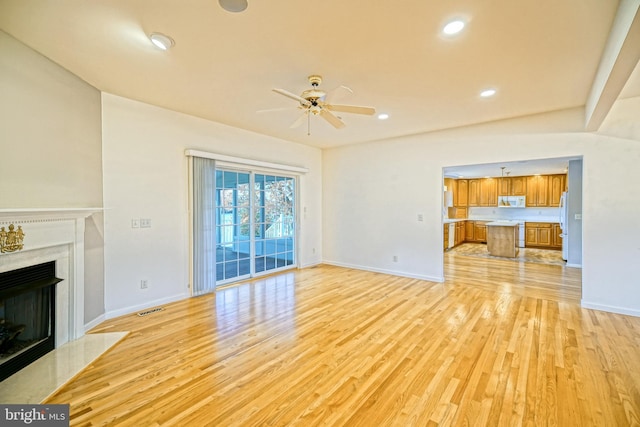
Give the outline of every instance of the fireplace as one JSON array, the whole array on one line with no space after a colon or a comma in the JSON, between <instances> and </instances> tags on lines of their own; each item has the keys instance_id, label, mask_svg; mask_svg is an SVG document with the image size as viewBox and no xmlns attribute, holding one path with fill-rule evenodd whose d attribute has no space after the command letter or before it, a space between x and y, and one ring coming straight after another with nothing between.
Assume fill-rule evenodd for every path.
<instances>
[{"instance_id":1,"label":"fireplace","mask_svg":"<svg viewBox=\"0 0 640 427\"><path fill-rule=\"evenodd\" d=\"M85 218L102 210L98 208L35 208L31 209L0 209L0 234L3 228L8 233L0 238L0 274L48 263L48 274L56 284L40 286L50 290L48 296L31 297L34 300L49 301L51 323L49 327L51 332L51 338L47 332L48 347L53 343L55 352L60 347L83 336L85 331L84 308L84 244ZM20 247L9 246L8 232L14 224L14 231L21 230ZM12 323L24 324L24 322L8 321ZM34 352L42 350L38 347Z\"/></svg>"},{"instance_id":2,"label":"fireplace","mask_svg":"<svg viewBox=\"0 0 640 427\"><path fill-rule=\"evenodd\" d=\"M55 285L63 280L55 277L55 263L54 261L0 273L0 382L55 348Z\"/></svg>"}]
</instances>

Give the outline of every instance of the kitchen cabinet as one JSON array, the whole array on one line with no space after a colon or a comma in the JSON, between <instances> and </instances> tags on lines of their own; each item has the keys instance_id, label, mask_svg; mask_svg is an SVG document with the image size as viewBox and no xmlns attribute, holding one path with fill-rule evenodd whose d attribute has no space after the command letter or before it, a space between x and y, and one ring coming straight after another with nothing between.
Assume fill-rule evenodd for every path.
<instances>
[{"instance_id":1,"label":"kitchen cabinet","mask_svg":"<svg viewBox=\"0 0 640 427\"><path fill-rule=\"evenodd\" d=\"M553 207L557 207L559 206L562 193L566 190L566 175L549 175L549 201L548 206Z\"/></svg>"},{"instance_id":2,"label":"kitchen cabinet","mask_svg":"<svg viewBox=\"0 0 640 427\"><path fill-rule=\"evenodd\" d=\"M495 178L498 182L498 196L526 196L526 186L527 176L520 176L518 177L505 177Z\"/></svg>"},{"instance_id":3,"label":"kitchen cabinet","mask_svg":"<svg viewBox=\"0 0 640 427\"><path fill-rule=\"evenodd\" d=\"M443 249L446 250L448 249L449 233L449 224L446 224L446 222L443 226L444 244L444 245Z\"/></svg>"},{"instance_id":4,"label":"kitchen cabinet","mask_svg":"<svg viewBox=\"0 0 640 427\"><path fill-rule=\"evenodd\" d=\"M454 187L454 207L468 207L468 179L459 179L454 181L457 183Z\"/></svg>"},{"instance_id":5,"label":"kitchen cabinet","mask_svg":"<svg viewBox=\"0 0 640 427\"><path fill-rule=\"evenodd\" d=\"M468 241L474 241L474 221L465 221L465 240Z\"/></svg>"},{"instance_id":6,"label":"kitchen cabinet","mask_svg":"<svg viewBox=\"0 0 640 427\"><path fill-rule=\"evenodd\" d=\"M553 223L552 225L552 229L551 246L556 249L562 249L562 237L560 237L562 230L559 223Z\"/></svg>"},{"instance_id":7,"label":"kitchen cabinet","mask_svg":"<svg viewBox=\"0 0 640 427\"><path fill-rule=\"evenodd\" d=\"M468 207L482 207L497 206L498 181L494 178L486 178L482 179L468 179Z\"/></svg>"},{"instance_id":8,"label":"kitchen cabinet","mask_svg":"<svg viewBox=\"0 0 640 427\"><path fill-rule=\"evenodd\" d=\"M549 207L549 176L545 175L536 175L534 176L528 176L526 183L526 207Z\"/></svg>"},{"instance_id":9,"label":"kitchen cabinet","mask_svg":"<svg viewBox=\"0 0 640 427\"><path fill-rule=\"evenodd\" d=\"M487 240L486 235L487 226L486 225L487 221L477 221L475 222L474 223L474 240L475 242L479 242L486 243Z\"/></svg>"},{"instance_id":10,"label":"kitchen cabinet","mask_svg":"<svg viewBox=\"0 0 640 427\"><path fill-rule=\"evenodd\" d=\"M475 207L480 206L480 193L481 183L480 179L468 179L468 207Z\"/></svg>"},{"instance_id":11,"label":"kitchen cabinet","mask_svg":"<svg viewBox=\"0 0 640 427\"><path fill-rule=\"evenodd\" d=\"M547 223L525 222L525 247L552 247L552 223Z\"/></svg>"},{"instance_id":12,"label":"kitchen cabinet","mask_svg":"<svg viewBox=\"0 0 640 427\"><path fill-rule=\"evenodd\" d=\"M456 223L456 227L455 232L456 232L455 239L455 244L456 246L464 242L465 240L465 221L461 221Z\"/></svg>"},{"instance_id":13,"label":"kitchen cabinet","mask_svg":"<svg viewBox=\"0 0 640 427\"><path fill-rule=\"evenodd\" d=\"M487 221L466 221L465 226L465 241L470 242L477 242L486 243L486 233L487 227L486 225Z\"/></svg>"},{"instance_id":14,"label":"kitchen cabinet","mask_svg":"<svg viewBox=\"0 0 640 427\"><path fill-rule=\"evenodd\" d=\"M514 196L526 196L527 180L525 176L518 177L511 177L510 182L509 195Z\"/></svg>"},{"instance_id":15,"label":"kitchen cabinet","mask_svg":"<svg viewBox=\"0 0 640 427\"><path fill-rule=\"evenodd\" d=\"M497 206L498 187L498 183L497 179L493 178L484 178L486 179L481 179L479 199L479 206L486 207Z\"/></svg>"},{"instance_id":16,"label":"kitchen cabinet","mask_svg":"<svg viewBox=\"0 0 640 427\"><path fill-rule=\"evenodd\" d=\"M498 178L498 195L510 195L511 189L511 178L507 177L500 177L502 178Z\"/></svg>"}]
</instances>

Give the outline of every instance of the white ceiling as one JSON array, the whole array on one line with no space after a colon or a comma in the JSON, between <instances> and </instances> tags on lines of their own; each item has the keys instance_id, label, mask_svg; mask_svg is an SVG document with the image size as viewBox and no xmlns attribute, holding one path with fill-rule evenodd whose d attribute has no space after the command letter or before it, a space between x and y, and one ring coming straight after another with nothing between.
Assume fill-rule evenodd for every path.
<instances>
[{"instance_id":1,"label":"white ceiling","mask_svg":"<svg viewBox=\"0 0 640 427\"><path fill-rule=\"evenodd\" d=\"M247 11L231 14L220 7L217 0L170 1L166 0L0 0L0 28L103 91L279 138L325 148L581 106L585 104L619 3L613 0L463 1L435 1L415 0L375 2L368 0L250 0ZM338 131L318 117L312 117L310 137L304 125L295 129L288 128L300 114L294 101L271 91L278 87L297 94L308 88L307 75L322 74L326 91L344 84L353 90L352 95L345 91L333 102L371 106L392 116L387 120L345 113L340 114L347 126ZM165 53L154 47L146 36L155 30L175 38L175 46ZM467 20L467 28L456 37L444 37L439 31L452 17ZM492 99L481 99L477 94L486 87L495 87L499 92ZM638 92L638 83L626 90L632 94ZM286 109L260 113L256 111L274 108Z\"/></svg>"}]
</instances>

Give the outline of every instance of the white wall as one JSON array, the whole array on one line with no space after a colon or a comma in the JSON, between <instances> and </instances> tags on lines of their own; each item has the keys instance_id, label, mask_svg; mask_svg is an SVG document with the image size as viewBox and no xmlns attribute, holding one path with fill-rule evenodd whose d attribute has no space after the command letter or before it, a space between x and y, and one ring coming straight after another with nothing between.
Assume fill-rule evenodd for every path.
<instances>
[{"instance_id":1,"label":"white wall","mask_svg":"<svg viewBox=\"0 0 640 427\"><path fill-rule=\"evenodd\" d=\"M74 75L0 30L0 150L1 156L0 209L41 208L102 207L101 110L101 95L99 91ZM85 236L85 325L104 315L103 246L103 219L101 214L96 214L87 220Z\"/></svg>"},{"instance_id":2,"label":"white wall","mask_svg":"<svg viewBox=\"0 0 640 427\"><path fill-rule=\"evenodd\" d=\"M637 286L640 269L637 259L640 254L640 227L633 226L640 215L640 181L640 142L584 133L542 133L536 124L524 125L525 119L496 123L497 132L492 135L491 124L451 131L420 135L328 150L323 153L323 183L324 260L329 263L387 272L439 281L443 280L443 263L441 213L442 168L450 166L575 156L584 156L583 241L583 305L640 315L640 290ZM544 116L531 117L531 121L543 123L548 119ZM536 133L520 134L519 129L537 129ZM416 220L419 213L424 214L424 223ZM554 114L549 114L548 123L555 123ZM393 262L393 255L398 256L398 262Z\"/></svg>"},{"instance_id":3,"label":"white wall","mask_svg":"<svg viewBox=\"0 0 640 427\"><path fill-rule=\"evenodd\" d=\"M320 263L322 250L321 195L321 154L319 149L282 141L108 94L103 94L103 166L104 172L106 316L126 313L188 296L188 184L187 159L183 152L188 148L270 162L306 167L310 171L300 178L300 206L306 209L306 216L301 218L299 263L303 266ZM131 229L132 218L151 218L152 228ZM139 282L143 279L148 280L149 288L141 291Z\"/></svg>"}]
</instances>

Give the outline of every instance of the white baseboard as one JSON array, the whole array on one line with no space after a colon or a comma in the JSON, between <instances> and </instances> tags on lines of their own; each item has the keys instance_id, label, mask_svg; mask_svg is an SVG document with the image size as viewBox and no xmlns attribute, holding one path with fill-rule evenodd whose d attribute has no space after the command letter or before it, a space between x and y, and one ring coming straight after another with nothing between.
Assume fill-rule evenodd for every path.
<instances>
[{"instance_id":1,"label":"white baseboard","mask_svg":"<svg viewBox=\"0 0 640 427\"><path fill-rule=\"evenodd\" d=\"M322 264L322 261L319 260L311 262L298 265L298 268L308 268L317 266Z\"/></svg>"},{"instance_id":2,"label":"white baseboard","mask_svg":"<svg viewBox=\"0 0 640 427\"><path fill-rule=\"evenodd\" d=\"M566 263L565 266L567 267L578 268L582 268L582 265L580 264L574 264Z\"/></svg>"},{"instance_id":3,"label":"white baseboard","mask_svg":"<svg viewBox=\"0 0 640 427\"><path fill-rule=\"evenodd\" d=\"M387 274L395 276L405 277L423 280L440 283L444 283L444 277L439 277L413 274L400 271L381 269L376 268L368 266L365 266L350 264L327 260L324 260L323 263L325 264L342 267Z\"/></svg>"},{"instance_id":4,"label":"white baseboard","mask_svg":"<svg viewBox=\"0 0 640 427\"><path fill-rule=\"evenodd\" d=\"M137 312L162 305L182 300L191 296L187 293L186 293L164 298L146 302L146 303L134 306L127 307L115 310L110 311L105 314L105 320Z\"/></svg>"},{"instance_id":5,"label":"white baseboard","mask_svg":"<svg viewBox=\"0 0 640 427\"><path fill-rule=\"evenodd\" d=\"M102 314L95 319L84 325L84 329L85 333L87 332L101 323L106 320L105 314Z\"/></svg>"},{"instance_id":6,"label":"white baseboard","mask_svg":"<svg viewBox=\"0 0 640 427\"><path fill-rule=\"evenodd\" d=\"M628 315L636 317L640 317L640 310L631 309L620 307L615 306L611 306L589 302L582 299L581 302L581 306L584 308L591 309L608 312L619 314Z\"/></svg>"}]
</instances>

